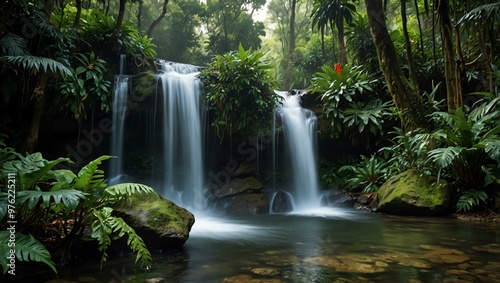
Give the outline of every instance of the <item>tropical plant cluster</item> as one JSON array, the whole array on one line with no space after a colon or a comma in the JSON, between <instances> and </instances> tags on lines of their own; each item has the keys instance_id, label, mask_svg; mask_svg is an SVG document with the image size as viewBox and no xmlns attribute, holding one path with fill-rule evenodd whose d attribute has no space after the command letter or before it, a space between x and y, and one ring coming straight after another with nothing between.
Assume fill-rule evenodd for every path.
<instances>
[{"instance_id":1,"label":"tropical plant cluster","mask_svg":"<svg viewBox=\"0 0 500 283\"><path fill-rule=\"evenodd\" d=\"M1 143L0 156L3 165L0 169L0 227L0 252L4 255L8 254L12 247L9 243L10 234L8 220L15 220L15 255L18 261L31 261L44 263L57 274L54 259L60 264L73 260L75 248L81 246L83 242L92 239L97 242L98 250L102 254L101 263L105 264L107 257L107 249L113 241L124 236L128 237L127 244L136 255L136 261L145 267L152 265L151 254L141 238L122 218L113 215L113 205L125 201L134 194L156 194L152 188L141 184L125 183L108 186L104 181L104 173L99 167L103 161L109 159L110 155L99 157L80 169L76 174L69 170L54 168L59 164L72 161L66 158L59 158L55 160L45 160L39 152L23 156ZM2 257L0 264L4 274L8 269L8 258ZM11 191L7 184L15 176L15 191ZM15 203L11 202L13 193L15 193Z\"/></svg>"}]
</instances>

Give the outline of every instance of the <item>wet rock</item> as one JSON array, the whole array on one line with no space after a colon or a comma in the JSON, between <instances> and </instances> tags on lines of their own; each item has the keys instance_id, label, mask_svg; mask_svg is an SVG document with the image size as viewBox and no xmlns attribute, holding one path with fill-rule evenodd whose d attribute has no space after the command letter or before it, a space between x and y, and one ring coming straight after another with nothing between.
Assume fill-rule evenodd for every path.
<instances>
[{"instance_id":1,"label":"wet rock","mask_svg":"<svg viewBox=\"0 0 500 283\"><path fill-rule=\"evenodd\" d=\"M321 200L321 204L324 206L333 207L337 207L350 208L354 207L355 202L351 195L346 192L335 190L329 190L322 196Z\"/></svg>"},{"instance_id":2,"label":"wet rock","mask_svg":"<svg viewBox=\"0 0 500 283\"><path fill-rule=\"evenodd\" d=\"M393 214L418 215L438 215L443 213L447 207L449 202L449 191L447 183L442 179L438 182L436 178L421 173L412 169L399 174L385 182L379 190L376 199L378 203L377 211Z\"/></svg>"},{"instance_id":3,"label":"wet rock","mask_svg":"<svg viewBox=\"0 0 500 283\"><path fill-rule=\"evenodd\" d=\"M163 278L149 278L145 280L145 283L157 283L168 282Z\"/></svg>"},{"instance_id":4,"label":"wet rock","mask_svg":"<svg viewBox=\"0 0 500 283\"><path fill-rule=\"evenodd\" d=\"M462 263L470 259L470 257L466 255L461 251L454 249L447 248L439 246L429 245L420 245L420 247L429 251L420 256L434 263Z\"/></svg>"},{"instance_id":5,"label":"wet rock","mask_svg":"<svg viewBox=\"0 0 500 283\"><path fill-rule=\"evenodd\" d=\"M146 195L135 196L115 207L114 211L116 215L123 218L137 233L144 241L149 250L162 249L172 249L181 247L189 237L189 233L195 221L194 216L191 212L156 194Z\"/></svg>"},{"instance_id":6,"label":"wet rock","mask_svg":"<svg viewBox=\"0 0 500 283\"><path fill-rule=\"evenodd\" d=\"M398 263L399 265L416 267L417 268L429 268L431 267L430 264L422 260L418 259L406 258L408 259L402 259L398 261Z\"/></svg>"},{"instance_id":7,"label":"wet rock","mask_svg":"<svg viewBox=\"0 0 500 283\"><path fill-rule=\"evenodd\" d=\"M271 207L271 211L273 212L280 213L289 212L293 210L293 206L291 198L289 194L285 192L281 191L278 191L275 196L272 202Z\"/></svg>"},{"instance_id":8,"label":"wet rock","mask_svg":"<svg viewBox=\"0 0 500 283\"><path fill-rule=\"evenodd\" d=\"M239 194L244 193L257 193L261 191L263 187L262 183L254 177L248 177L244 179L236 178L231 180L223 186L215 190L215 198L221 198L225 197Z\"/></svg>"},{"instance_id":9,"label":"wet rock","mask_svg":"<svg viewBox=\"0 0 500 283\"><path fill-rule=\"evenodd\" d=\"M340 257L327 256L305 258L304 262L323 266L333 268L338 272L344 272L367 273L374 273L383 272L387 269L375 265L375 264L359 262L352 259L358 258L359 260L359 255L343 255L341 260Z\"/></svg>"},{"instance_id":10,"label":"wet rock","mask_svg":"<svg viewBox=\"0 0 500 283\"><path fill-rule=\"evenodd\" d=\"M269 201L266 195L262 194L245 194L243 195L239 195L235 196L229 209L228 212L234 214L265 214L269 212Z\"/></svg>"},{"instance_id":11,"label":"wet rock","mask_svg":"<svg viewBox=\"0 0 500 283\"><path fill-rule=\"evenodd\" d=\"M356 202L362 205L369 205L373 200L376 196L376 193L365 193L367 194L363 194L359 195L356 199Z\"/></svg>"},{"instance_id":12,"label":"wet rock","mask_svg":"<svg viewBox=\"0 0 500 283\"><path fill-rule=\"evenodd\" d=\"M281 283L282 281L278 279L256 279L252 278L252 276L244 274L241 274L227 278L224 279L223 282L228 283Z\"/></svg>"},{"instance_id":13,"label":"wet rock","mask_svg":"<svg viewBox=\"0 0 500 283\"><path fill-rule=\"evenodd\" d=\"M484 252L492 253L496 253L500 254L500 244L493 243L489 244L480 246L476 246L472 247L474 250Z\"/></svg>"},{"instance_id":14,"label":"wet rock","mask_svg":"<svg viewBox=\"0 0 500 283\"><path fill-rule=\"evenodd\" d=\"M251 272L257 275L266 276L274 276L280 274L280 273L277 269L271 268L255 268L251 269Z\"/></svg>"}]
</instances>

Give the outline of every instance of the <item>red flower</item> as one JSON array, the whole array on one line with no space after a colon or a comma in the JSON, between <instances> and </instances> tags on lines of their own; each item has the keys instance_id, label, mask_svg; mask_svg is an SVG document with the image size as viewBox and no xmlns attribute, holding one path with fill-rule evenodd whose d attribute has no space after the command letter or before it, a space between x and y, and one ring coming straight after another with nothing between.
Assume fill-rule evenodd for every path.
<instances>
[{"instance_id":1,"label":"red flower","mask_svg":"<svg viewBox=\"0 0 500 283\"><path fill-rule=\"evenodd\" d=\"M342 67L340 63L336 63L334 64L335 70L340 76L342 73Z\"/></svg>"}]
</instances>

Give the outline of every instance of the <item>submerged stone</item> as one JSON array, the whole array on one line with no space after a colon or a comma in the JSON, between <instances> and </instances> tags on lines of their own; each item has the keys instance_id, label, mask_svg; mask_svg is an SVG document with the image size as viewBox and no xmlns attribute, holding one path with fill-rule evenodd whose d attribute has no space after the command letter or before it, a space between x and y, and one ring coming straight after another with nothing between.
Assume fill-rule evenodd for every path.
<instances>
[{"instance_id":1,"label":"submerged stone","mask_svg":"<svg viewBox=\"0 0 500 283\"><path fill-rule=\"evenodd\" d=\"M265 276L274 276L280 274L280 273L277 269L271 268L255 268L251 269L251 272L258 275Z\"/></svg>"},{"instance_id":2,"label":"submerged stone","mask_svg":"<svg viewBox=\"0 0 500 283\"><path fill-rule=\"evenodd\" d=\"M116 215L123 218L136 232L142 238L149 249L173 249L181 247L189 237L189 233L195 221L193 214L187 210L164 198L157 194L151 194L149 195L142 195L134 196L128 200L123 202L118 206L113 209Z\"/></svg>"},{"instance_id":3,"label":"submerged stone","mask_svg":"<svg viewBox=\"0 0 500 283\"><path fill-rule=\"evenodd\" d=\"M415 170L411 169L399 174L385 182L379 190L377 196L378 205L377 210L381 212L393 214L416 215L438 215L443 213L448 206L449 200L449 190L447 184L443 179L439 181L434 177L422 174Z\"/></svg>"}]
</instances>

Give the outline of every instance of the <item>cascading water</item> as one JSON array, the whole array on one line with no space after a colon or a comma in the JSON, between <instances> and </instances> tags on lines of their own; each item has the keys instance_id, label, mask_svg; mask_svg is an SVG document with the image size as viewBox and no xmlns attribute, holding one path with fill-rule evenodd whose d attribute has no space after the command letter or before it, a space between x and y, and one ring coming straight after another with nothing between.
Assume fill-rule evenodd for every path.
<instances>
[{"instance_id":1,"label":"cascading water","mask_svg":"<svg viewBox=\"0 0 500 283\"><path fill-rule=\"evenodd\" d=\"M289 147L292 171L291 175L292 183L292 194L295 204L294 211L299 211L312 209L320 206L318 175L315 150L316 146L316 117L313 111L301 107L300 102L300 94L293 95L286 91L274 91L283 98L282 104L277 107L277 112L282 121L284 136L284 143Z\"/></svg>"},{"instance_id":2,"label":"cascading water","mask_svg":"<svg viewBox=\"0 0 500 283\"><path fill-rule=\"evenodd\" d=\"M198 77L199 68L191 65L159 61L161 72L157 75L158 81L158 91L161 95L162 111L164 159L163 157L165 175L163 185L163 195L177 202L181 205L198 210L203 209L206 205L206 200L204 194L203 154L202 150L203 138L201 125L202 121L202 100L201 95L202 85Z\"/></svg>"},{"instance_id":3,"label":"cascading water","mask_svg":"<svg viewBox=\"0 0 500 283\"><path fill-rule=\"evenodd\" d=\"M119 74L115 76L114 92L112 110L113 111L112 118L111 154L113 156L119 157L110 161L110 172L109 185L117 183L123 174L123 145L125 124L125 120L127 109L127 102L131 81L129 76L123 74L124 72L126 59L125 55L121 55L120 62L120 69Z\"/></svg>"}]
</instances>

